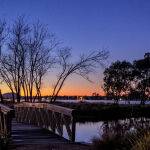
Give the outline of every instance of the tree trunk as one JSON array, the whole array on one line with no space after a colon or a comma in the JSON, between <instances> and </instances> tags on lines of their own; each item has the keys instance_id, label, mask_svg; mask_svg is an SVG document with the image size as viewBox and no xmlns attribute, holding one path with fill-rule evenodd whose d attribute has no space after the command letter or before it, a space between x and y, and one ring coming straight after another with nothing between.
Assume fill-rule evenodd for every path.
<instances>
[{"instance_id":1,"label":"tree trunk","mask_svg":"<svg viewBox=\"0 0 150 150\"><path fill-rule=\"evenodd\" d=\"M0 95L1 103L4 103L3 97L0 89Z\"/></svg>"}]
</instances>

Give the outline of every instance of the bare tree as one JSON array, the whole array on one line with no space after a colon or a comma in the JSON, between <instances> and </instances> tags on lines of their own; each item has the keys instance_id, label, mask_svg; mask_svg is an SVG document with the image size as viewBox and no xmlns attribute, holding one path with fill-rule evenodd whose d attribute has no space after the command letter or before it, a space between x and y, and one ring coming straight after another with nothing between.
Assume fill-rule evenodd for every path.
<instances>
[{"instance_id":1,"label":"bare tree","mask_svg":"<svg viewBox=\"0 0 150 150\"><path fill-rule=\"evenodd\" d=\"M35 85L36 91L36 95L35 99L37 97L40 102L41 98L41 87L43 78L48 71L53 65L55 62L54 58L50 58L50 57L47 53L43 53L45 54L41 56L43 56L42 58L38 63L37 69L35 71Z\"/></svg>"},{"instance_id":2,"label":"bare tree","mask_svg":"<svg viewBox=\"0 0 150 150\"><path fill-rule=\"evenodd\" d=\"M41 94L41 86L43 78L46 73L52 66L54 62L54 60L52 56L51 55L51 51L54 50L58 43L55 38L54 35L48 33L47 28L38 22L36 24L30 25L26 23L23 17L19 17L15 22L12 28L9 29L10 34L6 44L7 45L6 50L7 48L7 51L3 56L1 63L2 65L1 69L2 71L0 73L7 86L8 86L12 93L16 93L18 102L20 102L21 92L22 90L26 101L30 101L33 102L33 92L36 91L36 95L40 100Z\"/></svg>"},{"instance_id":3,"label":"bare tree","mask_svg":"<svg viewBox=\"0 0 150 150\"><path fill-rule=\"evenodd\" d=\"M2 21L0 20L0 73L1 71L2 69L1 62L2 48L4 41L6 37L5 33L6 25L5 21ZM1 102L3 102L3 96L2 98L1 88L0 91ZM2 79L1 72L0 74L0 85L2 83Z\"/></svg>"},{"instance_id":4,"label":"bare tree","mask_svg":"<svg viewBox=\"0 0 150 150\"><path fill-rule=\"evenodd\" d=\"M5 31L6 29L6 25L5 21L1 21L0 19L0 59L1 57L1 51L4 41L6 37Z\"/></svg>"},{"instance_id":5,"label":"bare tree","mask_svg":"<svg viewBox=\"0 0 150 150\"><path fill-rule=\"evenodd\" d=\"M29 39L28 45L29 47L29 64L28 71L29 69L28 80L28 85L29 89L30 101L32 101L32 95L35 85L36 95L40 101L41 93L41 86L43 78L47 71L51 68L54 63L54 60L52 56L51 55L52 49L53 51L58 44L58 43L53 35L48 33L47 29L42 25L38 23L33 26L33 34Z\"/></svg>"},{"instance_id":6,"label":"bare tree","mask_svg":"<svg viewBox=\"0 0 150 150\"><path fill-rule=\"evenodd\" d=\"M53 52L58 48L57 46L59 43L53 34L49 34L47 28L38 22L35 24L31 25L26 22L23 17L19 17L15 22L12 28L10 28L9 33L10 33L7 40L5 50L6 48L7 52L3 54L1 64L1 69L0 73L1 77L13 94L16 93L18 102L20 102L22 90L26 101L34 102L36 98L41 99L41 89L43 78L57 61L62 70L58 76L58 79L54 87L53 93L52 95L51 102L55 101L67 78L71 76L72 74L76 74L80 76L89 81L90 81L89 76L90 73L94 72L97 67L103 64L103 62L108 56L108 52L104 51L97 51L93 52L88 55L84 55L84 54L80 56L78 61L74 63L70 61L71 53L69 48L61 48L58 52L57 58L54 58ZM35 98L33 95L34 91L36 93ZM1 32L1 27L0 30Z\"/></svg>"},{"instance_id":7,"label":"bare tree","mask_svg":"<svg viewBox=\"0 0 150 150\"><path fill-rule=\"evenodd\" d=\"M14 84L13 80L14 78L14 74L13 71L14 73L12 66L12 64L11 66L9 62L8 64L9 57L7 58L6 56L2 56L1 61L1 67L0 74L3 81L8 87L12 93L13 99L13 103L15 100L14 96L15 90L15 88L13 82Z\"/></svg>"},{"instance_id":8,"label":"bare tree","mask_svg":"<svg viewBox=\"0 0 150 150\"><path fill-rule=\"evenodd\" d=\"M78 61L74 63L71 63L70 61L71 53L69 48L64 48L60 50L59 49L58 56L58 62L62 69L59 75L58 74L58 78L53 90L50 102L55 102L59 93L63 86L67 78L74 74L78 75L90 82L91 82L90 77L89 79L89 74L94 72L97 67L105 65L103 64L105 59L106 60L108 56L108 52L106 51L95 51L87 55L83 54L80 56Z\"/></svg>"},{"instance_id":9,"label":"bare tree","mask_svg":"<svg viewBox=\"0 0 150 150\"><path fill-rule=\"evenodd\" d=\"M25 66L24 68L25 62L25 58L27 51L27 44L26 42L30 29L27 23L26 24L23 17L19 17L15 22L11 30L11 38L8 44L8 48L10 52L10 63L9 63L11 66L13 71L12 72L12 79L17 97L18 102L20 102L20 98L22 85L22 77L24 76L24 72Z\"/></svg>"}]
</instances>

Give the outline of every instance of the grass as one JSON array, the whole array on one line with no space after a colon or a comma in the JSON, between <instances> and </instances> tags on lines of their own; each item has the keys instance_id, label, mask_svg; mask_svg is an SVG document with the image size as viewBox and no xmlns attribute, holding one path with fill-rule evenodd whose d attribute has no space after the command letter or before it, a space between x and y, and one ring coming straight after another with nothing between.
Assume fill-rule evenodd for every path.
<instances>
[{"instance_id":1,"label":"grass","mask_svg":"<svg viewBox=\"0 0 150 150\"><path fill-rule=\"evenodd\" d=\"M131 149L132 150L150 150L150 131L148 131L138 137L134 143Z\"/></svg>"},{"instance_id":2,"label":"grass","mask_svg":"<svg viewBox=\"0 0 150 150\"><path fill-rule=\"evenodd\" d=\"M94 150L150 150L150 131L146 130L141 130L139 131L122 135L121 136L116 134L110 134L112 133L106 134L108 135L102 138L103 139L98 138L94 138L92 142L92 146L91 149Z\"/></svg>"},{"instance_id":3,"label":"grass","mask_svg":"<svg viewBox=\"0 0 150 150\"><path fill-rule=\"evenodd\" d=\"M92 144L92 148L90 149L95 150L129 150L130 148L130 146L125 139L125 137L122 137L114 135L110 135L106 137L100 140L101 139L93 139Z\"/></svg>"}]
</instances>

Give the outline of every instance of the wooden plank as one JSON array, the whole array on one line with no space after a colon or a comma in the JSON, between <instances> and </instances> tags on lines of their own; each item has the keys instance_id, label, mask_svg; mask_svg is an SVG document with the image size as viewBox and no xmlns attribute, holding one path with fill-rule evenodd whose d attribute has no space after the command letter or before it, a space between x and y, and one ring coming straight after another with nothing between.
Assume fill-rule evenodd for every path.
<instances>
[{"instance_id":1,"label":"wooden plank","mask_svg":"<svg viewBox=\"0 0 150 150\"><path fill-rule=\"evenodd\" d=\"M14 120L13 119L12 126L12 141L10 142L10 146L14 145L15 146L23 145L36 144L42 144L59 143L66 143L69 141L64 138L57 135L47 130L43 129L39 127L33 126L35 125L30 125L22 123L18 123Z\"/></svg>"},{"instance_id":2,"label":"wooden plank","mask_svg":"<svg viewBox=\"0 0 150 150\"><path fill-rule=\"evenodd\" d=\"M12 126L12 139L9 143L8 148L10 150L53 150L51 149L60 150L89 150L89 146L78 143L71 143L67 140L51 132L40 128L35 126L21 123L18 123L14 120L13 119Z\"/></svg>"}]
</instances>

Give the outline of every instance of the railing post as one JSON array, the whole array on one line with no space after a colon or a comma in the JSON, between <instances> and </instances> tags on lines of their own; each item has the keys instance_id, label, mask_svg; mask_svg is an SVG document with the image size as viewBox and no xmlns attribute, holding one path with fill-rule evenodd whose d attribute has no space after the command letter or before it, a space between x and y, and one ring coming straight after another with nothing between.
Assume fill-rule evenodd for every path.
<instances>
[{"instance_id":1,"label":"railing post","mask_svg":"<svg viewBox=\"0 0 150 150\"><path fill-rule=\"evenodd\" d=\"M12 127L11 122L12 124L12 117L10 111L8 114L7 121L7 126L8 134L9 138L11 135Z\"/></svg>"},{"instance_id":2,"label":"railing post","mask_svg":"<svg viewBox=\"0 0 150 150\"><path fill-rule=\"evenodd\" d=\"M75 119L72 115L71 121L72 119L72 130L71 141L74 142L75 142L75 138L76 128L76 124Z\"/></svg>"}]
</instances>

